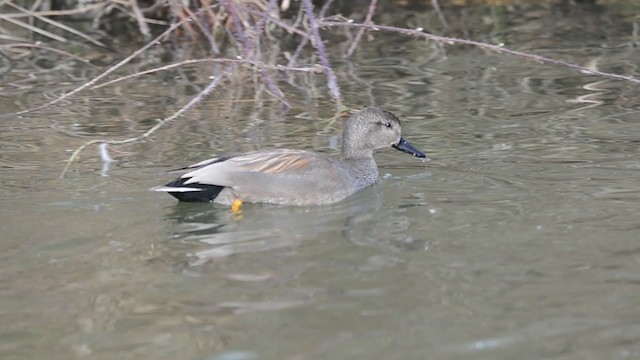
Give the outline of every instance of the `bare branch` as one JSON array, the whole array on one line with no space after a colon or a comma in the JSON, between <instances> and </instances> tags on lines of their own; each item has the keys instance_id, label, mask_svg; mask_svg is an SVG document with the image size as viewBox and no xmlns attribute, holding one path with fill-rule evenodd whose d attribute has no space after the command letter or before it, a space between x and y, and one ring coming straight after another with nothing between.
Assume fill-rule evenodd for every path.
<instances>
[{"instance_id":1,"label":"bare branch","mask_svg":"<svg viewBox=\"0 0 640 360\"><path fill-rule=\"evenodd\" d=\"M351 44L347 52L343 57L351 57L356 48L360 41L366 29L360 28L354 40ZM371 24L373 16L374 15L377 2L377 0L371 0L368 10L368 12L365 19L364 24Z\"/></svg>"},{"instance_id":2,"label":"bare branch","mask_svg":"<svg viewBox=\"0 0 640 360\"><path fill-rule=\"evenodd\" d=\"M310 27L311 27L311 33L314 39L316 49L321 63L326 70L326 72L330 93L336 102L336 110L337 112L341 111L341 97L336 76L330 66L329 60L319 33L319 23L313 12L313 6L310 0L302 0Z\"/></svg>"},{"instance_id":3,"label":"bare branch","mask_svg":"<svg viewBox=\"0 0 640 360\"><path fill-rule=\"evenodd\" d=\"M57 103L74 95L94 85L99 81L107 76L119 68L128 63L139 55L153 46L160 43L160 42L164 37L172 32L177 28L190 19L190 16L174 24L154 39L146 44L118 63L84 84L65 94L42 105L32 108L12 113L0 115L1 116L10 116L21 115L42 109ZM194 15L204 11L204 8L196 12Z\"/></svg>"},{"instance_id":4,"label":"bare branch","mask_svg":"<svg viewBox=\"0 0 640 360\"><path fill-rule=\"evenodd\" d=\"M614 79L640 83L640 79L628 76L599 71L562 60L553 59L538 55L519 51L506 48L500 45L496 45L479 42L471 40L448 37L430 34L425 32L421 29L417 30L372 24L362 24L328 20L321 20L320 25L326 27L348 27L373 31L383 31L394 32L404 34L451 45L456 44L473 46L494 51L499 53L503 53L520 57L533 61L563 66L575 69L585 73Z\"/></svg>"}]
</instances>

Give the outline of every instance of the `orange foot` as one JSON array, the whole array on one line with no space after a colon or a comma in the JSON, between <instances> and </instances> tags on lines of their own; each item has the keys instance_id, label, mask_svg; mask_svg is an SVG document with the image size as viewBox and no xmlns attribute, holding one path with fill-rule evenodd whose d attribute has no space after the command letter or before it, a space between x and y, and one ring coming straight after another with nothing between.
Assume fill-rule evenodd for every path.
<instances>
[{"instance_id":1,"label":"orange foot","mask_svg":"<svg viewBox=\"0 0 640 360\"><path fill-rule=\"evenodd\" d=\"M231 207L232 213L237 214L240 212L241 212L241 207L243 203L244 202L240 199L235 199L233 202Z\"/></svg>"}]
</instances>

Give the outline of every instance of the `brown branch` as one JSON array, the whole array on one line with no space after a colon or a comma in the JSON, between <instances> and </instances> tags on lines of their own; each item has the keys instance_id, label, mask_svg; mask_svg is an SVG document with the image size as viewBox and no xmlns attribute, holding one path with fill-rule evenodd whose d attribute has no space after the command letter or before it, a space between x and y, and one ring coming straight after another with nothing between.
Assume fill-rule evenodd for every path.
<instances>
[{"instance_id":1,"label":"brown branch","mask_svg":"<svg viewBox=\"0 0 640 360\"><path fill-rule=\"evenodd\" d=\"M329 92L334 99L336 104L336 113L340 113L342 106L342 102L339 88L337 78L330 66L329 59L322 40L319 29L320 25L319 19L317 19L313 11L313 5L311 0L302 0L302 5L304 8L310 28L310 33L314 41L314 45L319 58L320 58L320 62L326 70L327 82L327 87L329 88Z\"/></svg>"},{"instance_id":2,"label":"brown branch","mask_svg":"<svg viewBox=\"0 0 640 360\"><path fill-rule=\"evenodd\" d=\"M169 70L178 67L186 65L209 62L218 63L234 63L246 65L250 65L257 68L278 70L279 71L293 71L304 72L323 73L323 68L319 65L314 65L316 66L297 68L299 67L291 67L280 65L272 65L256 61L237 59L229 59L208 58L204 59L195 59L180 61L180 62L167 65L120 77L112 80L92 87L91 90L96 89L111 85L115 83L148 74L156 72Z\"/></svg>"},{"instance_id":3,"label":"brown branch","mask_svg":"<svg viewBox=\"0 0 640 360\"><path fill-rule=\"evenodd\" d=\"M137 0L130 0L129 5L131 8L138 25L140 33L142 34L145 40L149 40L151 37L151 33L150 29L148 25L145 21L145 18L143 14L138 5Z\"/></svg>"},{"instance_id":4,"label":"brown branch","mask_svg":"<svg viewBox=\"0 0 640 360\"><path fill-rule=\"evenodd\" d=\"M190 17L188 17L174 24L154 39L146 44L118 63L92 79L71 91L60 96L42 105L32 108L12 113L4 114L0 114L0 117L5 116L12 116L21 115L42 109L57 103L74 95L94 85L99 81L111 73L128 63L139 55L153 46L160 43L160 40L190 19ZM205 9L201 9L193 15L197 15Z\"/></svg>"},{"instance_id":5,"label":"brown branch","mask_svg":"<svg viewBox=\"0 0 640 360\"><path fill-rule=\"evenodd\" d=\"M109 4L106 2L102 2L86 6L84 7L66 10L59 10L31 12L31 14L23 13L17 13L3 14L2 16L6 18L12 18L38 16L48 17L57 16L63 16L80 14L94 10L100 9L105 7Z\"/></svg>"},{"instance_id":6,"label":"brown branch","mask_svg":"<svg viewBox=\"0 0 640 360\"><path fill-rule=\"evenodd\" d=\"M356 35L355 39L351 44L347 52L343 57L351 57L356 48L360 41L366 29L361 28ZM377 0L371 0L368 10L368 12L365 19L364 24L372 24L372 19L375 12L376 7L377 3Z\"/></svg>"},{"instance_id":7,"label":"brown branch","mask_svg":"<svg viewBox=\"0 0 640 360\"><path fill-rule=\"evenodd\" d=\"M35 43L36 44L28 43L16 43L12 44L0 45L0 49L5 48L9 49L10 48L21 48L19 47L28 48L34 48L41 49L57 53L63 55L67 56L73 59L81 62L95 69L97 67L90 63L89 59L85 59L71 53L58 49L46 46L41 44Z\"/></svg>"},{"instance_id":8,"label":"brown branch","mask_svg":"<svg viewBox=\"0 0 640 360\"><path fill-rule=\"evenodd\" d=\"M120 145L127 144L143 140L150 137L156 131L168 123L176 119L199 102L219 85L221 81L229 75L237 66L236 64L232 64L225 69L209 83L207 87L185 105L168 117L159 121L156 125L140 135L135 137L122 140L110 140L104 139L90 140L79 147L72 153L59 177L62 179L68 171L71 165L78 157L81 152L87 147L93 144L101 144Z\"/></svg>"},{"instance_id":9,"label":"brown branch","mask_svg":"<svg viewBox=\"0 0 640 360\"><path fill-rule=\"evenodd\" d=\"M23 12L28 15L36 18L39 20L61 29L76 35L92 43L97 46L105 48L107 47L105 44L75 29L61 23L57 21L49 19L47 17L40 15L7 0L6 4L18 10Z\"/></svg>"},{"instance_id":10,"label":"brown branch","mask_svg":"<svg viewBox=\"0 0 640 360\"><path fill-rule=\"evenodd\" d=\"M595 70L563 60L553 59L538 55L510 49L504 47L500 45L495 45L469 40L442 36L426 33L421 29L416 30L396 27L372 24L364 24L327 20L320 20L320 25L324 27L349 27L359 29L364 29L370 31L381 31L394 32L421 38L451 45L455 44L476 46L476 47L516 56L524 58L533 61L562 66L574 69L588 74L637 83L640 83L640 79L629 76L622 75Z\"/></svg>"}]
</instances>

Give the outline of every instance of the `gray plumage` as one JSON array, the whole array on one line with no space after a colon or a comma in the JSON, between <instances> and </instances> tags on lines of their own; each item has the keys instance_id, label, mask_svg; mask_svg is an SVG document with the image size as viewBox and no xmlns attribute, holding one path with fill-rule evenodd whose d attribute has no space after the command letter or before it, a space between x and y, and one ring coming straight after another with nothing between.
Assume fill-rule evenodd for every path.
<instances>
[{"instance_id":1,"label":"gray plumage","mask_svg":"<svg viewBox=\"0 0 640 360\"><path fill-rule=\"evenodd\" d=\"M235 199L245 202L296 205L326 204L338 202L350 195L374 184L378 177L377 166L373 158L373 151L390 146L418 157L424 157L424 154L413 147L401 137L400 121L394 114L380 108L368 107L354 114L348 119L345 125L342 138L342 156L337 158L310 151L301 150L279 149L258 151L209 159L182 169L187 172L167 185L155 188L151 190L167 192L182 201L214 202L224 204L232 204Z\"/></svg>"}]
</instances>

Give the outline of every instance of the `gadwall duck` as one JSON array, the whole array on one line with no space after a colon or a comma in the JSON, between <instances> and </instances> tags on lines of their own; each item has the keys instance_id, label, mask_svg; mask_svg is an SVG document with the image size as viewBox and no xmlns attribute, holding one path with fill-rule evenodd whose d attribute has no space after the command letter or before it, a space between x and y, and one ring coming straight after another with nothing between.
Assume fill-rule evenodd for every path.
<instances>
[{"instance_id":1,"label":"gadwall duck","mask_svg":"<svg viewBox=\"0 0 640 360\"><path fill-rule=\"evenodd\" d=\"M374 150L390 146L394 148L421 158L426 156L415 148L401 136L400 120L391 112L375 107L368 107L350 116L345 125L342 137L342 154L339 159L315 152L302 150L280 149L257 151L234 155L228 155L206 160L179 170L188 171L176 180L164 186L153 188L154 191L167 192L180 201L191 202L213 202L230 205L234 205L234 209L243 202L294 205L310 205L335 203L374 184L378 178L378 169L373 157Z\"/></svg>"}]
</instances>

